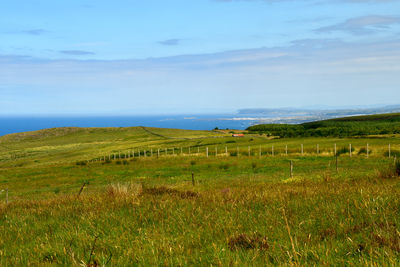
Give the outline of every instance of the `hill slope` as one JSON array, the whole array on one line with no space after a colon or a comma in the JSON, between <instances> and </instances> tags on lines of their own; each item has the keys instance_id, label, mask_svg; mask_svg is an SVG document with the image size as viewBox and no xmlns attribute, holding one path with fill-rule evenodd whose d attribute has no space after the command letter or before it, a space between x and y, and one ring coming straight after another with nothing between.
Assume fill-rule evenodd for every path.
<instances>
[{"instance_id":1,"label":"hill slope","mask_svg":"<svg viewBox=\"0 0 400 267\"><path fill-rule=\"evenodd\" d=\"M383 114L363 116L357 116L340 118L306 123L296 125L284 124L262 124L249 127L247 130L251 132L265 133L270 135L284 137L307 137L311 136L318 137L343 137L388 134L396 134L400 133L400 113L394 113L390 114Z\"/></svg>"}]
</instances>

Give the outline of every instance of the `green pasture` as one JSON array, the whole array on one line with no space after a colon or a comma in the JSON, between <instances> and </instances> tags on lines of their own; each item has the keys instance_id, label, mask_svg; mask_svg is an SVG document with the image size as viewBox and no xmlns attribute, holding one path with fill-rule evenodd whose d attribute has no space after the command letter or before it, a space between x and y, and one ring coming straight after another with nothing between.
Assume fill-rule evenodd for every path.
<instances>
[{"instance_id":1,"label":"green pasture","mask_svg":"<svg viewBox=\"0 0 400 267\"><path fill-rule=\"evenodd\" d=\"M395 266L400 264L400 181L396 172L395 159L400 156L400 139L397 135L374 136L355 138L275 138L257 134L247 134L242 138L234 138L229 131L193 131L136 127L132 128L62 128L0 137L0 266L48 265L81 266L249 266L282 265L378 265ZM336 158L334 154L335 145L340 155ZM292 176L290 170L291 161L293 165ZM5 196L8 188L8 204Z\"/></svg>"}]
</instances>

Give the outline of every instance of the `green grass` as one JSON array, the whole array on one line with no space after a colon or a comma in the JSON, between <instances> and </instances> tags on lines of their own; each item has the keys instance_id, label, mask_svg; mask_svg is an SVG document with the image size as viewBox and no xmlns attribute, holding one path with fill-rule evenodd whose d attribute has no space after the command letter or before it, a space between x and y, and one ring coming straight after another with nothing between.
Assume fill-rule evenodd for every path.
<instances>
[{"instance_id":1,"label":"green grass","mask_svg":"<svg viewBox=\"0 0 400 267\"><path fill-rule=\"evenodd\" d=\"M199 266L292 265L400 265L400 181L398 177L399 164L387 155L389 142L394 156L400 149L400 139L395 136L382 136L378 138L301 138L273 139L255 134L236 139L222 131L191 131L137 127L133 128L64 128L0 137L0 190L9 188L9 204L5 205L5 192L0 194L0 265L64 265L151 266L166 265ZM104 162L92 161L110 153L125 153L132 150L155 150L162 149L161 157L139 157ZM338 157L338 173L333 152L335 143L338 150L348 147L351 142L353 150L352 157L346 152ZM294 176L290 178L290 160L294 165ZM369 143L369 158L364 152ZM78 196L81 186L86 183L82 193ZM169 148L169 154L165 156L164 148ZM192 172L196 181L192 185ZM301 143L305 154L300 153ZM209 148L209 158L204 154ZM251 156L247 156L250 145ZM238 149L239 155L232 156ZM315 149L318 143L320 153Z\"/></svg>"},{"instance_id":2,"label":"green grass","mask_svg":"<svg viewBox=\"0 0 400 267\"><path fill-rule=\"evenodd\" d=\"M362 116L357 116L317 121L299 124L263 124L251 126L247 130L254 133L264 133L271 136L290 137L308 137L312 136L317 137L345 137L390 134L400 134L400 113L394 113L390 114L385 114Z\"/></svg>"}]
</instances>

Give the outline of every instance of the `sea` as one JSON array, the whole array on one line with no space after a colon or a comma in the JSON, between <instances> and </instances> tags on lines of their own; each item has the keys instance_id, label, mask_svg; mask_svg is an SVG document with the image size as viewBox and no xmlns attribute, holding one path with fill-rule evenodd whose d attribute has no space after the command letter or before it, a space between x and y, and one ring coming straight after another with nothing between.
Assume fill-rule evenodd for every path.
<instances>
[{"instance_id":1,"label":"sea","mask_svg":"<svg viewBox=\"0 0 400 267\"><path fill-rule=\"evenodd\" d=\"M216 128L223 129L236 129L240 130L245 129L250 126L257 123L258 118L249 118L235 114L222 114L200 115L175 115L141 116L61 116L57 117L53 116L42 116L38 117L28 116L22 116L0 117L0 136L13 133L32 131L49 128L62 127L131 127L138 126L182 129L195 130L211 130Z\"/></svg>"}]
</instances>

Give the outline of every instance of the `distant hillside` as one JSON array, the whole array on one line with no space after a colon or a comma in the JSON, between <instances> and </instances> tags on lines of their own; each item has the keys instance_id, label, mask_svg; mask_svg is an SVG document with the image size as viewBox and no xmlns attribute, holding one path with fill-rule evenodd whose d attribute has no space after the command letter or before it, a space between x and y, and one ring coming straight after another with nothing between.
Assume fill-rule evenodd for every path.
<instances>
[{"instance_id":1,"label":"distant hillside","mask_svg":"<svg viewBox=\"0 0 400 267\"><path fill-rule=\"evenodd\" d=\"M272 136L289 137L324 137L328 136L333 137L340 137L361 136L370 135L393 134L400 133L400 113L393 113L389 114L383 114L363 116L356 116L340 118L304 123L295 125L289 124L261 124L252 126L246 129L251 132L265 133Z\"/></svg>"}]
</instances>

